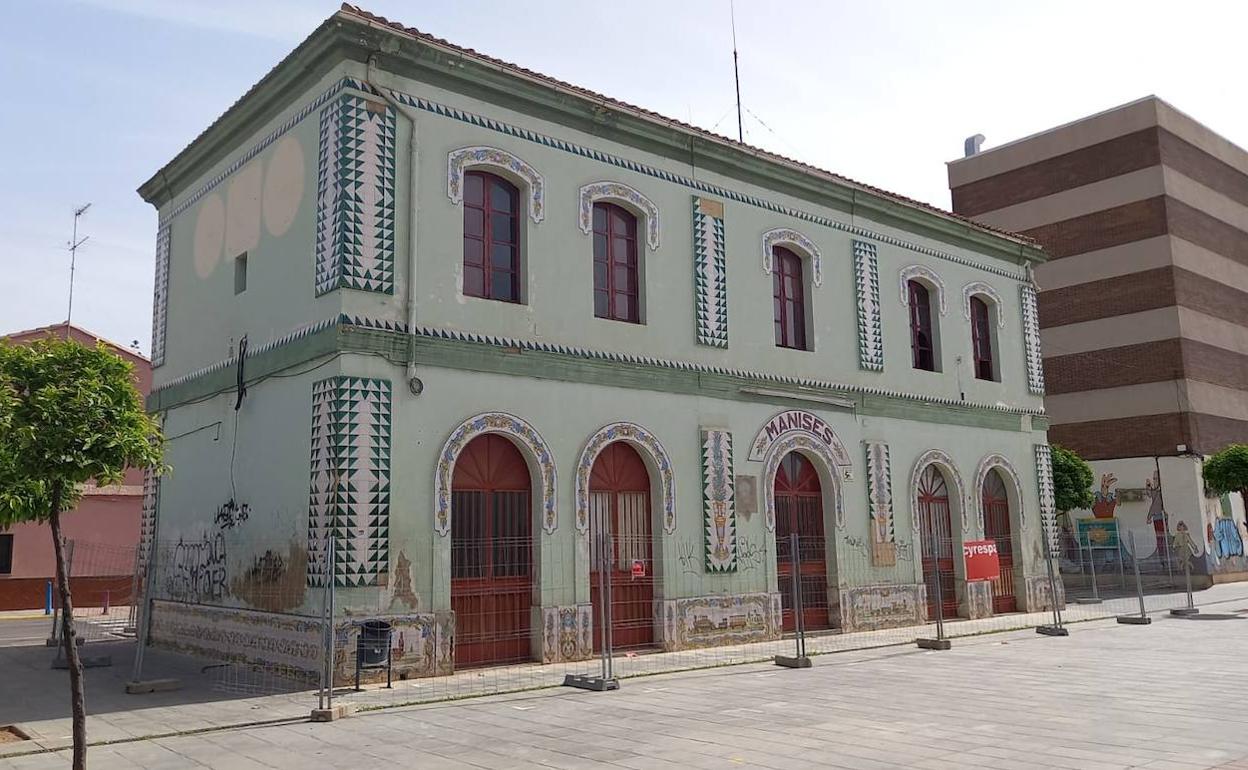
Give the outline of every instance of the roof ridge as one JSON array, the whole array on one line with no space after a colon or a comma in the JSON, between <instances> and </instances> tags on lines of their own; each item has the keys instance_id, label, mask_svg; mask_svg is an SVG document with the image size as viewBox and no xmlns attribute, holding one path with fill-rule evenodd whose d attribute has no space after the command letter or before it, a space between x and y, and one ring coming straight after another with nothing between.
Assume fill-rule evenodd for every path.
<instances>
[{"instance_id":1,"label":"roof ridge","mask_svg":"<svg viewBox=\"0 0 1248 770\"><path fill-rule=\"evenodd\" d=\"M967 226L1028 245L1039 247L1035 240L1022 234L994 227L928 203L861 182L814 165L745 143L594 91L454 43L343 1L339 12L479 59L490 64L574 93L616 108L628 110L653 120L664 122L685 132L692 133L765 158L793 166L807 173L821 175L908 206L936 214Z\"/></svg>"}]
</instances>

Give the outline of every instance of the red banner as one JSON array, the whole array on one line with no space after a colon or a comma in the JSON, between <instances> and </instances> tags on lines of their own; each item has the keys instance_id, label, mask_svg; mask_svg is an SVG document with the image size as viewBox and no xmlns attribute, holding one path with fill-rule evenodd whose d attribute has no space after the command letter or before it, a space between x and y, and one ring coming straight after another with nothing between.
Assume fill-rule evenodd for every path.
<instances>
[{"instance_id":1,"label":"red banner","mask_svg":"<svg viewBox=\"0 0 1248 770\"><path fill-rule=\"evenodd\" d=\"M993 580L999 577L1000 571L999 556L995 540L965 541L963 547L967 581Z\"/></svg>"}]
</instances>

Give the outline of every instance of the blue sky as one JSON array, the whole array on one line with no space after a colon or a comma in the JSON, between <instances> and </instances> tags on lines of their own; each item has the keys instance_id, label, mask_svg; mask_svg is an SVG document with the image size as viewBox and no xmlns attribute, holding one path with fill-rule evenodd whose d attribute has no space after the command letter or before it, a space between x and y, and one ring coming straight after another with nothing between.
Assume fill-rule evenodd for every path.
<instances>
[{"instance_id":1,"label":"blue sky","mask_svg":"<svg viewBox=\"0 0 1248 770\"><path fill-rule=\"evenodd\" d=\"M910 197L948 208L944 162L960 156L963 137L980 132L990 147L1154 92L1241 146L1248 146L1248 101L1245 97L1242 30L1248 27L1248 4L1237 2L1111 2L983 3L895 0L887 3L737 0L736 10L746 141ZM118 342L149 346L155 212L133 192L338 7L338 3L307 0L44 0L6 3L0 34L0 74L11 91L0 110L0 308L0 333L65 320L68 283L68 242L74 206L91 201L81 232L91 237L78 259L74 321ZM373 0L361 6L457 43L722 133L735 134L728 0L641 1L613 4L532 0L524 3Z\"/></svg>"}]
</instances>

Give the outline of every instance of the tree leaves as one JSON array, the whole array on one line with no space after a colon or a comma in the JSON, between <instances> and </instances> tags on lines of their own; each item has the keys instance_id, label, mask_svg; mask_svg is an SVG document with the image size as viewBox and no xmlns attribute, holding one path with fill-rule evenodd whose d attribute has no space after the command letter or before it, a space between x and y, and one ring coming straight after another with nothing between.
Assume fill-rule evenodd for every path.
<instances>
[{"instance_id":1,"label":"tree leaves","mask_svg":"<svg viewBox=\"0 0 1248 770\"><path fill-rule=\"evenodd\" d=\"M160 466L163 440L155 421L146 413L137 390L132 366L101 343L92 349L72 340L44 339L25 346L0 343L0 528L24 521L44 521L48 518L52 485L59 481L64 491L61 511L73 509L80 497L82 485L91 480L98 484L120 483L127 468Z\"/></svg>"},{"instance_id":2,"label":"tree leaves","mask_svg":"<svg viewBox=\"0 0 1248 770\"><path fill-rule=\"evenodd\" d=\"M1215 494L1224 494L1238 491L1245 496L1245 503L1248 504L1248 444L1232 444L1205 460L1203 471L1204 482L1209 491Z\"/></svg>"},{"instance_id":3,"label":"tree leaves","mask_svg":"<svg viewBox=\"0 0 1248 770\"><path fill-rule=\"evenodd\" d=\"M1090 508L1093 503L1092 485L1094 476L1090 465L1074 452L1057 445L1052 445L1051 450L1054 487L1054 500L1056 509L1061 512Z\"/></svg>"}]
</instances>

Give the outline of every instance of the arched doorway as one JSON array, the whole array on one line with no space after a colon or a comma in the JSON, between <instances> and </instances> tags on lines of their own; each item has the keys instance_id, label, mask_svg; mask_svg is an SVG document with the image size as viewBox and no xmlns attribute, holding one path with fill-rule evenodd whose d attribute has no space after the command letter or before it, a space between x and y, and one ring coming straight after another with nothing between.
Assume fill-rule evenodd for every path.
<instances>
[{"instance_id":1,"label":"arched doorway","mask_svg":"<svg viewBox=\"0 0 1248 770\"><path fill-rule=\"evenodd\" d=\"M455 668L492 664L515 663L531 659L530 622L533 564L531 489L530 470L513 442L498 434L483 434L471 440L456 460L452 480L451 604L456 623Z\"/></svg>"},{"instance_id":2,"label":"arched doorway","mask_svg":"<svg viewBox=\"0 0 1248 770\"><path fill-rule=\"evenodd\" d=\"M776 519L776 544L778 588L781 594L783 630L790 631L796 627L793 575L794 571L790 535L797 533L803 621L806 631L829 628L829 612L827 597L827 572L822 490L818 474L812 463L799 452L793 451L780 460L774 483L774 500Z\"/></svg>"},{"instance_id":3,"label":"arched doorway","mask_svg":"<svg viewBox=\"0 0 1248 770\"><path fill-rule=\"evenodd\" d=\"M1014 590L1013 557L1009 502L1006 484L1000 472L995 468L988 471L981 490L984 515L985 539L996 541L1000 565L999 577L992 581L994 613L1016 612L1017 606Z\"/></svg>"},{"instance_id":4,"label":"arched doorway","mask_svg":"<svg viewBox=\"0 0 1248 770\"><path fill-rule=\"evenodd\" d=\"M654 641L654 618L653 597L654 569L651 531L650 478L647 468L635 449L625 442L617 441L604 447L594 460L589 481L589 534L591 545L591 600L595 608L593 645L596 651L602 643L602 619L601 570L604 564L611 571L610 608L613 650L652 646ZM603 554L603 535L611 535L610 552ZM634 565L639 562L642 575L634 575Z\"/></svg>"},{"instance_id":5,"label":"arched doorway","mask_svg":"<svg viewBox=\"0 0 1248 770\"><path fill-rule=\"evenodd\" d=\"M933 620L937 618L938 596L943 607L943 617L947 619L957 616L957 599L955 587L954 554L949 495L946 480L935 464L929 464L919 476L917 494L917 511L922 549L922 568L927 594L928 619Z\"/></svg>"}]
</instances>

